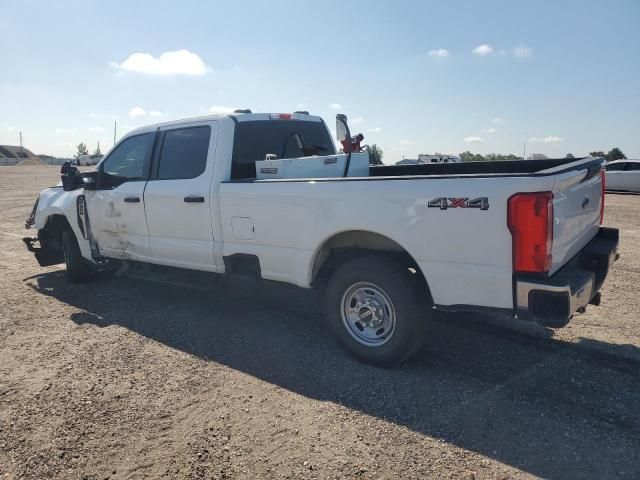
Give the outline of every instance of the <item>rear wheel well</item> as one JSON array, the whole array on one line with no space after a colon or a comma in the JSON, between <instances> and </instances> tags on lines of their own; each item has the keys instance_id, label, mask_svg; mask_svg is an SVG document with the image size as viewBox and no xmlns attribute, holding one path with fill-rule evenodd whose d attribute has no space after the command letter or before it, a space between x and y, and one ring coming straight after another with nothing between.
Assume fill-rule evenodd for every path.
<instances>
[{"instance_id":1,"label":"rear wheel well","mask_svg":"<svg viewBox=\"0 0 640 480\"><path fill-rule=\"evenodd\" d=\"M318 251L315 257L312 270L312 285L319 287L325 287L329 279L338 268L345 263L354 259L366 256L370 256L390 259L406 268L411 274L418 288L425 293L430 305L434 305L432 299L427 281L418 264L408 252L399 244L386 236L371 232L363 231L348 231L336 235L327 240Z\"/></svg>"}]
</instances>

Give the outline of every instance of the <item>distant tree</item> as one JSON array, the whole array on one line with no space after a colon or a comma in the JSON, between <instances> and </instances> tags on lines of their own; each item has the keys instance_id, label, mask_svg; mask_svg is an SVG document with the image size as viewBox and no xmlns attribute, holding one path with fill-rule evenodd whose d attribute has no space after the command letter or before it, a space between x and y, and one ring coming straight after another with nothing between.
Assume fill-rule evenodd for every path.
<instances>
[{"instance_id":1,"label":"distant tree","mask_svg":"<svg viewBox=\"0 0 640 480\"><path fill-rule=\"evenodd\" d=\"M602 151L593 151L595 152L591 152L588 154L592 157L599 157L606 158L606 154Z\"/></svg>"},{"instance_id":2,"label":"distant tree","mask_svg":"<svg viewBox=\"0 0 640 480\"><path fill-rule=\"evenodd\" d=\"M474 155L473 153L469 151L466 151L459 154L460 157L463 162L468 162L473 161Z\"/></svg>"},{"instance_id":3,"label":"distant tree","mask_svg":"<svg viewBox=\"0 0 640 480\"><path fill-rule=\"evenodd\" d=\"M82 155L86 155L88 154L88 150L86 145L82 142L77 147L77 152L75 156L75 158L76 158Z\"/></svg>"},{"instance_id":4,"label":"distant tree","mask_svg":"<svg viewBox=\"0 0 640 480\"><path fill-rule=\"evenodd\" d=\"M612 149L606 154L606 159L607 161L611 161L625 159L627 158L625 154L617 147L616 147Z\"/></svg>"},{"instance_id":5,"label":"distant tree","mask_svg":"<svg viewBox=\"0 0 640 480\"><path fill-rule=\"evenodd\" d=\"M565 157L566 158L568 158L571 159L576 157L571 153L567 153Z\"/></svg>"},{"instance_id":6,"label":"distant tree","mask_svg":"<svg viewBox=\"0 0 640 480\"><path fill-rule=\"evenodd\" d=\"M479 162L485 161L485 158L480 154L475 154L472 161Z\"/></svg>"},{"instance_id":7,"label":"distant tree","mask_svg":"<svg viewBox=\"0 0 640 480\"><path fill-rule=\"evenodd\" d=\"M367 145L367 150L369 154L369 163L372 165L382 165L383 152L381 148L375 144Z\"/></svg>"},{"instance_id":8,"label":"distant tree","mask_svg":"<svg viewBox=\"0 0 640 480\"><path fill-rule=\"evenodd\" d=\"M501 154L491 153L486 155L485 154L484 159L487 161L505 161L518 160L521 158L513 154Z\"/></svg>"},{"instance_id":9,"label":"distant tree","mask_svg":"<svg viewBox=\"0 0 640 480\"><path fill-rule=\"evenodd\" d=\"M100 148L100 145L98 141L97 146L97 147L95 151L94 150L94 155L102 155Z\"/></svg>"}]
</instances>

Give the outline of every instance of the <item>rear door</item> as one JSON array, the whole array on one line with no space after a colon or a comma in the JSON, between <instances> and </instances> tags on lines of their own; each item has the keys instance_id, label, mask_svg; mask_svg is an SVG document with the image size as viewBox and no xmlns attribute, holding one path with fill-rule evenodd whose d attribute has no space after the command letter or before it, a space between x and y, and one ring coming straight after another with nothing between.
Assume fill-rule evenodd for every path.
<instances>
[{"instance_id":1,"label":"rear door","mask_svg":"<svg viewBox=\"0 0 640 480\"><path fill-rule=\"evenodd\" d=\"M623 189L630 191L640 192L640 162L628 162L627 167L623 173Z\"/></svg>"},{"instance_id":2,"label":"rear door","mask_svg":"<svg viewBox=\"0 0 640 480\"><path fill-rule=\"evenodd\" d=\"M617 162L608 165L605 167L606 171L606 185L607 189L612 190L619 190L624 188L624 181L625 173L624 171L627 164L626 162Z\"/></svg>"},{"instance_id":3,"label":"rear door","mask_svg":"<svg viewBox=\"0 0 640 480\"><path fill-rule=\"evenodd\" d=\"M162 127L152 163L152 173L144 193L146 216L149 233L151 254L155 263L185 268L215 271L212 224L211 219L211 184L213 176L213 163L218 130L216 121L207 121L181 125Z\"/></svg>"}]
</instances>

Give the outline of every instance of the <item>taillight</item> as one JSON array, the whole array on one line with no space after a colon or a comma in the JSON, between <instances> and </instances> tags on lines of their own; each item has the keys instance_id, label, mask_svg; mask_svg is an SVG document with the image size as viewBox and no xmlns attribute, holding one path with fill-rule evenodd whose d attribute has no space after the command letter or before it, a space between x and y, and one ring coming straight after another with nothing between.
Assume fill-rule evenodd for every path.
<instances>
[{"instance_id":1,"label":"taillight","mask_svg":"<svg viewBox=\"0 0 640 480\"><path fill-rule=\"evenodd\" d=\"M508 202L508 227L512 234L513 256L513 267L515 272L547 272L551 267L552 261L553 215L553 194L549 192L537 192L535 193L519 193L512 196Z\"/></svg>"},{"instance_id":2,"label":"taillight","mask_svg":"<svg viewBox=\"0 0 640 480\"><path fill-rule=\"evenodd\" d=\"M600 171L601 183L601 195L600 218L600 225L602 225L604 216L605 201L606 179L606 174L604 168Z\"/></svg>"}]
</instances>

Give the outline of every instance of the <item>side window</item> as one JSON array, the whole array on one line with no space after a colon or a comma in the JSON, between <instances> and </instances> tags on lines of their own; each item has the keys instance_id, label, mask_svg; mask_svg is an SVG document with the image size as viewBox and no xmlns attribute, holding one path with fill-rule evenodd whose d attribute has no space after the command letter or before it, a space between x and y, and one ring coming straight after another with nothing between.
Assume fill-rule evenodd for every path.
<instances>
[{"instance_id":1,"label":"side window","mask_svg":"<svg viewBox=\"0 0 640 480\"><path fill-rule=\"evenodd\" d=\"M605 166L605 169L608 171L619 171L623 170L626 164L627 163L616 163L618 164L613 164Z\"/></svg>"},{"instance_id":2,"label":"side window","mask_svg":"<svg viewBox=\"0 0 640 480\"><path fill-rule=\"evenodd\" d=\"M627 164L628 166L627 170L640 171L640 162L631 162Z\"/></svg>"},{"instance_id":3,"label":"side window","mask_svg":"<svg viewBox=\"0 0 640 480\"><path fill-rule=\"evenodd\" d=\"M101 167L103 172L113 176L125 179L142 179L146 178L146 167L156 133L148 133L129 138L123 141L103 162Z\"/></svg>"},{"instance_id":4,"label":"side window","mask_svg":"<svg viewBox=\"0 0 640 480\"><path fill-rule=\"evenodd\" d=\"M165 132L159 159L158 174L157 178L161 180L172 179L187 179L196 178L205 171L211 131L210 126L201 126L170 130Z\"/></svg>"}]
</instances>

